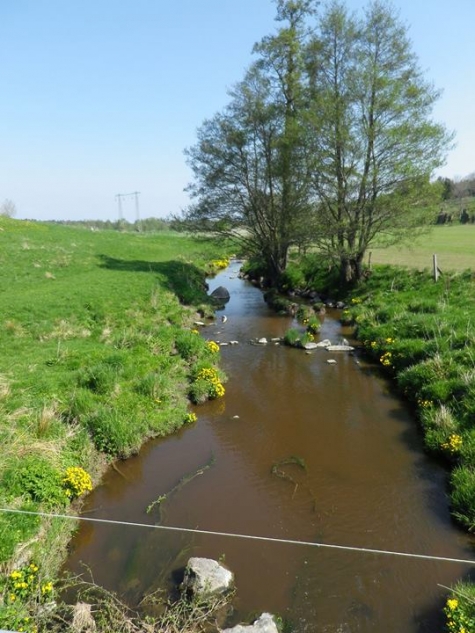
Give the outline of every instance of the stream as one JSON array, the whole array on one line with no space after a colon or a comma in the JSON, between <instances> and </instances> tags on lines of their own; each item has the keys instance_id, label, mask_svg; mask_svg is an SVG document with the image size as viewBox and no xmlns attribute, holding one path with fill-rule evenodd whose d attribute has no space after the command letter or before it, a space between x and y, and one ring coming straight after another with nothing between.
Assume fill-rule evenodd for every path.
<instances>
[{"instance_id":1,"label":"stream","mask_svg":"<svg viewBox=\"0 0 475 633\"><path fill-rule=\"evenodd\" d=\"M409 407L395 395L380 370L360 355L318 349L310 353L276 344L250 345L250 339L280 337L294 324L291 317L276 316L265 304L260 290L238 277L240 262L232 262L230 267L209 281L210 291L223 284L232 297L214 323L201 329L203 337L224 343L237 340L240 344L221 347L221 365L228 376L225 397L192 408L199 420L173 436L147 443L138 455L108 470L101 485L89 496L83 510L85 516L145 524L154 524L249 535L473 560L474 540L451 522L446 491L446 471L423 452L422 439ZM145 592L173 587L191 555L221 559L235 574L237 590L232 624L251 621L265 610L282 616L292 632L341 633L432 633L443 630L443 608L448 586L471 573L470 565L353 551L109 524L83 523L72 542L67 568L76 573L89 566L96 582L119 593L131 604L138 603ZM337 343L351 335L330 311L324 317L319 338ZM185 476L203 470L148 514L147 506L176 486Z\"/></svg>"}]
</instances>

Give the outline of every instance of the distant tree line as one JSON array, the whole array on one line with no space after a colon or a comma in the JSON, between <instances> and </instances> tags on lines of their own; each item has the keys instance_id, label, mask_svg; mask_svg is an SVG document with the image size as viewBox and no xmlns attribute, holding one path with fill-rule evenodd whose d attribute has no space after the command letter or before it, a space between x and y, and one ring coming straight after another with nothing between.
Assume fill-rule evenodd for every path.
<instances>
[{"instance_id":1,"label":"distant tree line","mask_svg":"<svg viewBox=\"0 0 475 633\"><path fill-rule=\"evenodd\" d=\"M442 189L442 204L436 219L436 224L449 224L455 222L459 222L463 224L475 224L475 171L462 179L438 178L438 183Z\"/></svg>"},{"instance_id":2,"label":"distant tree line","mask_svg":"<svg viewBox=\"0 0 475 633\"><path fill-rule=\"evenodd\" d=\"M131 223L125 220L119 220L115 221L107 220L53 220L48 222L62 225L79 226L95 230L108 230L138 232L157 232L171 229L171 221L166 219L160 218L150 217Z\"/></svg>"}]
</instances>

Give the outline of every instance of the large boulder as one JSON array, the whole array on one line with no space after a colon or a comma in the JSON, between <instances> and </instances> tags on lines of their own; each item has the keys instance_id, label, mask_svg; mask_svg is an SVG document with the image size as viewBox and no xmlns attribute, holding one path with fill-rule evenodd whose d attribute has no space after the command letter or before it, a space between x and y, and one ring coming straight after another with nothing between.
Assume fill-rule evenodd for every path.
<instances>
[{"instance_id":1,"label":"large boulder","mask_svg":"<svg viewBox=\"0 0 475 633\"><path fill-rule=\"evenodd\" d=\"M222 630L221 633L278 633L278 629L273 616L268 613L264 613L251 625L244 625L240 624L234 627Z\"/></svg>"},{"instance_id":2,"label":"large boulder","mask_svg":"<svg viewBox=\"0 0 475 633\"><path fill-rule=\"evenodd\" d=\"M234 578L233 573L213 559L193 557L189 559L186 568L183 583L183 588L194 594L205 596L224 593L231 589L233 584Z\"/></svg>"},{"instance_id":3,"label":"large boulder","mask_svg":"<svg viewBox=\"0 0 475 633\"><path fill-rule=\"evenodd\" d=\"M220 301L224 301L225 302L229 301L230 297L230 293L224 286L220 286L211 292L210 296Z\"/></svg>"}]
</instances>

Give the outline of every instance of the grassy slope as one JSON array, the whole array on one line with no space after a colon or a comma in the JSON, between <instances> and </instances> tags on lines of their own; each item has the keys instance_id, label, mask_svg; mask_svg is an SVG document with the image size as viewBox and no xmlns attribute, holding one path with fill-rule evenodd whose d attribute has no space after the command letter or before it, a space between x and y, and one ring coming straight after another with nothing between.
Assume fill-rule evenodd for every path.
<instances>
[{"instance_id":1,"label":"grassy slope","mask_svg":"<svg viewBox=\"0 0 475 633\"><path fill-rule=\"evenodd\" d=\"M89 471L97 481L105 461L96 450L102 449L112 457L124 456L136 450L147 437L168 433L182 424L187 407L191 353L186 358L190 324L194 318L198 301L204 310L212 310L200 286L203 267L217 251L216 246L171 233L149 234L125 234L27 222L0 217L0 434L0 441L4 447L0 457L0 503L33 509L51 507L62 492L60 476L68 466L80 466ZM22 516L0 515L0 565L7 564L19 542L34 538L40 529L53 540L58 532L53 524ZM185 330L184 353L176 354L176 343ZM195 358L208 352L193 340ZM54 561L43 560L44 566L54 573ZM54 554L56 543L45 548Z\"/></svg>"},{"instance_id":2,"label":"grassy slope","mask_svg":"<svg viewBox=\"0 0 475 633\"><path fill-rule=\"evenodd\" d=\"M432 268L432 255L437 254L439 268L443 271L460 271L475 267L475 225L462 225L455 223L452 225L434 226L427 235L417 238L411 245L396 246L385 249L370 248L372 263L381 264L402 265L420 269ZM368 260L368 253L365 260L366 264Z\"/></svg>"}]
</instances>

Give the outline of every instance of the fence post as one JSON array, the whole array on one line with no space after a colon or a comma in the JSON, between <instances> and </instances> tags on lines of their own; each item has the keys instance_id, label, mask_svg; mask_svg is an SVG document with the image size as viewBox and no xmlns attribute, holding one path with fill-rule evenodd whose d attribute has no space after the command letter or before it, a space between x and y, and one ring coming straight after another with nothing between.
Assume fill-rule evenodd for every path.
<instances>
[{"instance_id":1,"label":"fence post","mask_svg":"<svg viewBox=\"0 0 475 633\"><path fill-rule=\"evenodd\" d=\"M433 269L434 281L437 282L439 277L440 271L437 264L437 255L435 254L433 254Z\"/></svg>"}]
</instances>

